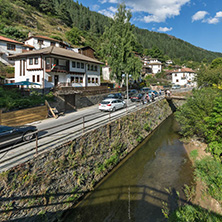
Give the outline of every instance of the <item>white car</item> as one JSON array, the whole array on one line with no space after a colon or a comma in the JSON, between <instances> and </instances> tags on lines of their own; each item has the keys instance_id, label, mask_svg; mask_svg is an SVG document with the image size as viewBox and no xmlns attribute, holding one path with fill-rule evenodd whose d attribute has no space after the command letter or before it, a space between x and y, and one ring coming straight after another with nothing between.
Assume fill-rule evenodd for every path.
<instances>
[{"instance_id":1,"label":"white car","mask_svg":"<svg viewBox=\"0 0 222 222\"><path fill-rule=\"evenodd\" d=\"M126 105L125 101L118 99L106 99L102 101L99 105L99 110L102 111L114 111L118 109L125 108L126 106Z\"/></svg>"}]
</instances>

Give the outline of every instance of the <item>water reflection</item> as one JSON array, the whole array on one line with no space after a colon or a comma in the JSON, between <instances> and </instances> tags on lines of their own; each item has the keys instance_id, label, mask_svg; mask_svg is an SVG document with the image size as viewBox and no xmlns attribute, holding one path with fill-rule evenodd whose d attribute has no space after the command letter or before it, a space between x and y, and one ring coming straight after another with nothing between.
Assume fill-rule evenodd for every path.
<instances>
[{"instance_id":1,"label":"water reflection","mask_svg":"<svg viewBox=\"0 0 222 222\"><path fill-rule=\"evenodd\" d=\"M110 176L85 200L76 208L75 207L64 221L83 221L100 222L120 221L118 222L131 221L145 222L165 221L161 210L163 201L167 202L171 210L175 209L180 204L185 202L181 193L180 199L177 198L176 191L181 191L184 184L189 184L192 179L192 173L191 164L188 160L183 145L179 140L178 129L178 125L172 116L165 121L153 134L152 136L133 152L127 160ZM172 192L170 193L164 188L170 188Z\"/></svg>"}]
</instances>

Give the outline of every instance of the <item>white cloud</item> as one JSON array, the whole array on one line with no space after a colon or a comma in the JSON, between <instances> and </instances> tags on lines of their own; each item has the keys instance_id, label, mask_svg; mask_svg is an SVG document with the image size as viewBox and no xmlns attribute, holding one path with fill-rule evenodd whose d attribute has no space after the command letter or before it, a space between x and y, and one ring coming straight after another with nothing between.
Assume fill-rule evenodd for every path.
<instances>
[{"instance_id":1,"label":"white cloud","mask_svg":"<svg viewBox=\"0 0 222 222\"><path fill-rule=\"evenodd\" d=\"M220 12L217 12L215 17L217 18L222 17L222 11L218 11Z\"/></svg>"},{"instance_id":2,"label":"white cloud","mask_svg":"<svg viewBox=\"0 0 222 222\"><path fill-rule=\"evenodd\" d=\"M200 20L203 20L208 13L209 12L203 11L199 11L193 15L192 18L192 22Z\"/></svg>"},{"instance_id":3,"label":"white cloud","mask_svg":"<svg viewBox=\"0 0 222 222\"><path fill-rule=\"evenodd\" d=\"M93 11L98 11L100 7L99 5L93 5L92 8Z\"/></svg>"},{"instance_id":4,"label":"white cloud","mask_svg":"<svg viewBox=\"0 0 222 222\"><path fill-rule=\"evenodd\" d=\"M111 6L111 7L108 8L108 10L114 13L118 12L117 11L117 8Z\"/></svg>"},{"instance_id":5,"label":"white cloud","mask_svg":"<svg viewBox=\"0 0 222 222\"><path fill-rule=\"evenodd\" d=\"M214 18L210 18L205 21L209 24L217 24L219 21L219 19L215 17Z\"/></svg>"},{"instance_id":6,"label":"white cloud","mask_svg":"<svg viewBox=\"0 0 222 222\"><path fill-rule=\"evenodd\" d=\"M217 12L215 16L215 17L206 18L206 15L210 14L209 13L205 11L199 11L193 15L192 18L192 22L200 20L202 20L200 21L205 23L212 24L216 24L220 22L220 18L222 18L222 11Z\"/></svg>"},{"instance_id":7,"label":"white cloud","mask_svg":"<svg viewBox=\"0 0 222 222\"><path fill-rule=\"evenodd\" d=\"M135 0L126 0L124 1L126 5L126 6L130 7L133 12L143 12L148 13L148 15L144 17L143 21L148 22L146 23L153 22L165 22L166 18L171 18L180 14L181 7L186 4L190 2L190 0ZM101 1L105 1L110 3L114 3L118 1L116 0L99 0Z\"/></svg>"},{"instance_id":8,"label":"white cloud","mask_svg":"<svg viewBox=\"0 0 222 222\"><path fill-rule=\"evenodd\" d=\"M114 18L114 14L116 13L113 13L113 12L106 9L105 9L98 11L98 12L108 17L113 18Z\"/></svg>"},{"instance_id":9,"label":"white cloud","mask_svg":"<svg viewBox=\"0 0 222 222\"><path fill-rule=\"evenodd\" d=\"M167 32L172 30L174 28L170 27L171 28L165 27L159 27L158 31L161 32Z\"/></svg>"}]
</instances>

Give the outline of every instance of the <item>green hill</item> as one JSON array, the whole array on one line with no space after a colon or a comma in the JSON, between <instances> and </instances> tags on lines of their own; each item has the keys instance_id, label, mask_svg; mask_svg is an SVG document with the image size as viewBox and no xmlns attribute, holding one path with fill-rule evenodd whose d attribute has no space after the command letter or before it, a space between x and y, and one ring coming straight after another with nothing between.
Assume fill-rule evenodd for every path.
<instances>
[{"instance_id":1,"label":"green hill","mask_svg":"<svg viewBox=\"0 0 222 222\"><path fill-rule=\"evenodd\" d=\"M105 27L110 25L112 21L110 18L90 10L77 2L70 0L0 0L0 34L20 41L27 37L29 31L31 32L57 38L73 44L73 42L67 37L66 32L70 30L73 26L79 29L78 33L81 37L81 41L76 44L79 46L89 45L94 48L99 52L101 41L101 35L103 34ZM138 51L141 47L149 49L156 45L158 48L172 59L180 59L183 61L191 61L200 62L204 59L210 62L217 57L222 57L221 53L212 52L202 49L182 40L169 35L146 30L135 27L135 34L139 42Z\"/></svg>"}]
</instances>

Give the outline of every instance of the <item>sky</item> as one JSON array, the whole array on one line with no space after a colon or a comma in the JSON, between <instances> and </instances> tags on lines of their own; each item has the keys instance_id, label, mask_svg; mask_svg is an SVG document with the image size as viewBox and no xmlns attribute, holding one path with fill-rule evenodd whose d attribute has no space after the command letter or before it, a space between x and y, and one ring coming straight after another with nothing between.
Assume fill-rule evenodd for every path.
<instances>
[{"instance_id":1,"label":"sky","mask_svg":"<svg viewBox=\"0 0 222 222\"><path fill-rule=\"evenodd\" d=\"M124 0L126 7L131 10L132 14L131 23L140 28L152 31L164 33L171 35L204 49L216 52L222 52L222 0ZM113 18L118 6L122 1L118 0L79 0L77 1L91 10Z\"/></svg>"}]
</instances>

